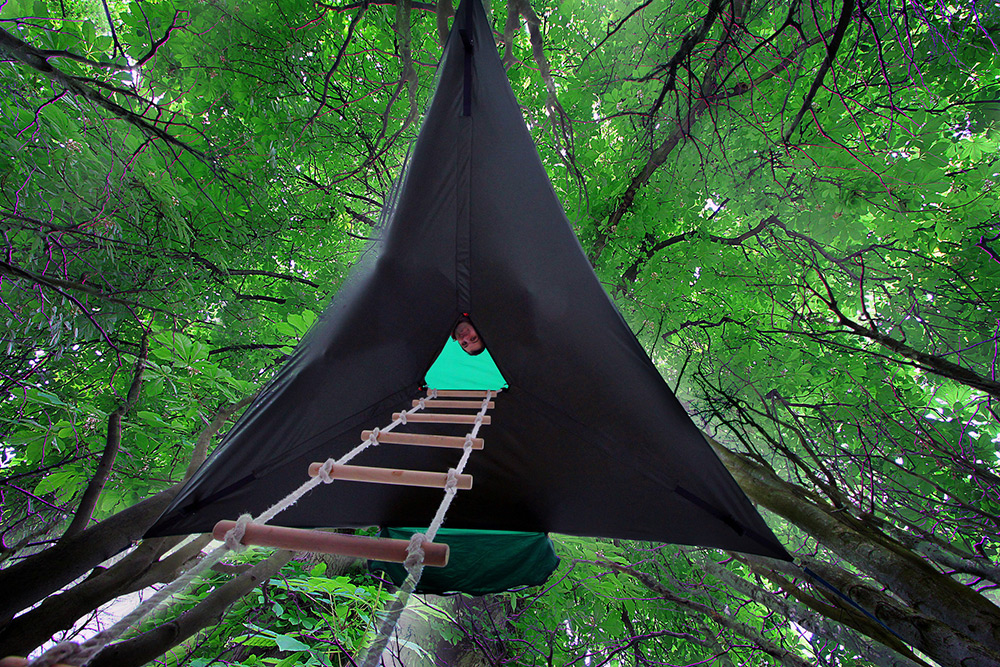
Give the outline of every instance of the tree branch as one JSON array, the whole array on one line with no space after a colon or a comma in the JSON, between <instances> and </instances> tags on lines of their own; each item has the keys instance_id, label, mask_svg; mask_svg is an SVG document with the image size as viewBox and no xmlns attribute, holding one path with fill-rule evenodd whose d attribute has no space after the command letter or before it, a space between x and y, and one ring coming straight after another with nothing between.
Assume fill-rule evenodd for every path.
<instances>
[{"instance_id":1,"label":"tree branch","mask_svg":"<svg viewBox=\"0 0 1000 667\"><path fill-rule=\"evenodd\" d=\"M239 300L256 301L263 301L281 305L286 303L287 299L273 297L265 295L253 295L236 292L235 295Z\"/></svg>"},{"instance_id":2,"label":"tree branch","mask_svg":"<svg viewBox=\"0 0 1000 667\"><path fill-rule=\"evenodd\" d=\"M832 65L851 20L856 0L844 0L839 20L827 49L827 54L806 96L800 109L790 125L783 134L782 141L787 143L804 116L809 109L816 94L821 86L826 75Z\"/></svg>"},{"instance_id":3,"label":"tree branch","mask_svg":"<svg viewBox=\"0 0 1000 667\"><path fill-rule=\"evenodd\" d=\"M417 102L419 83L416 70L413 64L412 47L411 0L397 0L394 26L397 34L399 55L402 63L402 69L400 86L406 85L409 104L409 110L403 124L404 128L410 125L419 116L419 108ZM386 113L392 106L391 102Z\"/></svg>"},{"instance_id":4,"label":"tree branch","mask_svg":"<svg viewBox=\"0 0 1000 667\"><path fill-rule=\"evenodd\" d=\"M181 485L175 485L117 513L73 537L8 567L0 571L0 589L4 593L0 598L0 627L6 624L14 615L70 583L93 568L125 549L138 540L170 503L179 491Z\"/></svg>"},{"instance_id":5,"label":"tree branch","mask_svg":"<svg viewBox=\"0 0 1000 667\"><path fill-rule=\"evenodd\" d=\"M74 95L84 99L132 125L150 138L159 139L169 145L190 154L213 169L217 170L216 162L203 152L194 148L158 127L142 116L123 107L50 64L46 59L44 53L0 28L0 52L15 60L28 66L47 77L51 82L68 90Z\"/></svg>"},{"instance_id":6,"label":"tree branch","mask_svg":"<svg viewBox=\"0 0 1000 667\"><path fill-rule=\"evenodd\" d=\"M288 346L285 344L242 344L232 345L214 349L209 351L209 356L234 351L248 350L265 349L278 349L286 347Z\"/></svg>"},{"instance_id":7,"label":"tree branch","mask_svg":"<svg viewBox=\"0 0 1000 667\"><path fill-rule=\"evenodd\" d=\"M777 594L759 589L726 568L715 563L708 563L708 569L724 581L755 601L778 611L814 633L822 632L838 641L847 644L844 631L836 626L832 621L854 630L897 652L900 656L888 655L874 643L851 641L851 648L876 664L885 664L894 667L931 667L905 644L881 626L842 602L827 603L809 594L792 581L783 577L774 569L769 567L770 559L750 557L740 554L732 554L735 558L748 564L754 573L775 583L791 600L779 601ZM871 652L878 652L878 656L870 656ZM814 619L813 614L820 616Z\"/></svg>"},{"instance_id":8,"label":"tree branch","mask_svg":"<svg viewBox=\"0 0 1000 667\"><path fill-rule=\"evenodd\" d=\"M440 46L444 46L450 31L449 28L449 20L454 16L455 12L451 0L436 0L435 10L438 35ZM418 8L418 3L412 3L413 8Z\"/></svg>"},{"instance_id":9,"label":"tree branch","mask_svg":"<svg viewBox=\"0 0 1000 667\"><path fill-rule=\"evenodd\" d=\"M319 6L329 10L341 12L360 8L366 5L396 5L397 0L354 0L354 1L335 6L320 2L315 3ZM434 12L439 8L435 5L427 2L411 2L412 8L424 11Z\"/></svg>"},{"instance_id":10,"label":"tree branch","mask_svg":"<svg viewBox=\"0 0 1000 667\"><path fill-rule=\"evenodd\" d=\"M220 408L212 420L201 432L198 437L182 482L188 481L207 458L207 450L212 437L221 429L232 415L238 412L248 405L256 398L256 394L243 398L238 402L227 407Z\"/></svg>"},{"instance_id":11,"label":"tree branch","mask_svg":"<svg viewBox=\"0 0 1000 667\"><path fill-rule=\"evenodd\" d=\"M653 257L659 252L670 246L697 236L700 232L696 230L692 230L668 238L647 246L644 251L643 256L635 260L622 275L623 282L632 284L636 279L641 265ZM778 224L778 218L772 215L761 221L754 227L732 238L709 234L708 238L713 242L731 246L738 246L748 239L756 236L770 226Z\"/></svg>"},{"instance_id":12,"label":"tree branch","mask_svg":"<svg viewBox=\"0 0 1000 667\"><path fill-rule=\"evenodd\" d=\"M645 8L652 4L653 0L647 0L636 7L618 22L613 29L608 30L607 35L598 42L595 46L591 48L577 66L577 70L587 61L592 54L602 47L604 43L620 30L628 20Z\"/></svg>"},{"instance_id":13,"label":"tree branch","mask_svg":"<svg viewBox=\"0 0 1000 667\"><path fill-rule=\"evenodd\" d=\"M224 612L231 604L274 576L291 558L294 552L281 550L276 552L247 571L218 588L195 606L169 622L163 623L151 630L131 639L108 646L89 663L90 667L139 667L162 655L165 651L191 636L203 628L220 620Z\"/></svg>"},{"instance_id":14,"label":"tree branch","mask_svg":"<svg viewBox=\"0 0 1000 667\"><path fill-rule=\"evenodd\" d=\"M177 544L182 538L173 537L145 540L125 557L106 569L97 568L83 581L65 591L48 597L38 606L20 615L0 630L0 655L28 655L57 633L68 629L79 619L112 599L144 587L136 581L162 554Z\"/></svg>"},{"instance_id":15,"label":"tree branch","mask_svg":"<svg viewBox=\"0 0 1000 667\"><path fill-rule=\"evenodd\" d=\"M369 3L367 0L361 3L359 10L352 18L348 27L348 31L333 63L327 72L324 78L324 82L323 91L316 109L312 115L303 125L303 132L311 125L320 114L326 104L326 100L328 96L331 78L338 69L349 44L351 43L356 27L368 7Z\"/></svg>"},{"instance_id":16,"label":"tree branch","mask_svg":"<svg viewBox=\"0 0 1000 667\"><path fill-rule=\"evenodd\" d=\"M533 56L546 91L545 112L550 122L557 147L562 150L568 169L581 185L581 192L585 192L584 175L577 164L574 148L574 141L571 120L558 98L557 89L548 59L545 54L540 19L528 0L510 0L524 18L528 31Z\"/></svg>"},{"instance_id":17,"label":"tree branch","mask_svg":"<svg viewBox=\"0 0 1000 667\"><path fill-rule=\"evenodd\" d=\"M310 280L291 274L279 273L270 271L247 269L242 270L236 269L229 269L224 272L232 276L263 276L293 282L297 282L313 288L318 289L320 285Z\"/></svg>"},{"instance_id":18,"label":"tree branch","mask_svg":"<svg viewBox=\"0 0 1000 667\"><path fill-rule=\"evenodd\" d=\"M810 667L810 664L795 654L773 642L756 629L725 615L706 605L679 596L651 576L632 567L606 560L598 560L597 563L613 570L629 576L662 598L677 605L708 617L718 625L751 640L755 646L788 667Z\"/></svg>"},{"instance_id":19,"label":"tree branch","mask_svg":"<svg viewBox=\"0 0 1000 667\"><path fill-rule=\"evenodd\" d=\"M1000 611L992 602L935 569L924 559L875 528L861 523L847 513L807 500L808 494L801 487L781 479L773 470L728 449L707 435L707 440L749 498L790 521L820 541L827 548L883 584L921 616L938 620L940 627L957 636L963 633L975 649L994 655L1000 665ZM939 640L931 639L914 646L931 657L940 656L934 645ZM905 627L903 636L917 634L925 639L931 629L918 625Z\"/></svg>"},{"instance_id":20,"label":"tree branch","mask_svg":"<svg viewBox=\"0 0 1000 667\"><path fill-rule=\"evenodd\" d=\"M801 53L820 42L823 35L803 43L797 47L770 70L750 82L736 84L731 89L717 90L717 88L707 89L711 81L710 75L708 84L702 87L701 95L682 120L678 122L674 130L652 153L644 166L632 180L606 222L598 228L591 256L595 264L606 245L610 233L631 209L639 189L645 185L681 141L688 136L695 123L711 105L723 100L743 95L753 90L761 83L778 75L790 67Z\"/></svg>"},{"instance_id":21,"label":"tree branch","mask_svg":"<svg viewBox=\"0 0 1000 667\"><path fill-rule=\"evenodd\" d=\"M676 73L682 61L689 58L694 48L705 40L711 27L722 12L724 0L710 0L707 12L697 29L691 31L684 36L680 45L675 53L664 67L667 72L667 78L656 100L648 113L648 118L653 119L658 112L667 93L675 89ZM711 69L717 71L718 65L713 65ZM705 78L710 80L714 72Z\"/></svg>"},{"instance_id":22,"label":"tree branch","mask_svg":"<svg viewBox=\"0 0 1000 667\"><path fill-rule=\"evenodd\" d=\"M885 348L915 362L924 370L982 391L996 398L1000 398L1000 382L982 376L972 370L938 356L919 351L892 337L881 333L874 326L866 327L846 316L840 309L830 287L821 276L827 293L826 298L813 291L837 317L840 324L847 328L849 332L876 342Z\"/></svg>"},{"instance_id":23,"label":"tree branch","mask_svg":"<svg viewBox=\"0 0 1000 667\"><path fill-rule=\"evenodd\" d=\"M99 497L113 468L115 459L120 448L122 435L121 421L134 406L138 399L148 355L148 331L143 337L137 358L132 382L125 401L109 415L107 430L106 442L101 459L94 474L85 491L72 521L60 539L60 542L68 540L83 531L87 526L91 519Z\"/></svg>"}]
</instances>

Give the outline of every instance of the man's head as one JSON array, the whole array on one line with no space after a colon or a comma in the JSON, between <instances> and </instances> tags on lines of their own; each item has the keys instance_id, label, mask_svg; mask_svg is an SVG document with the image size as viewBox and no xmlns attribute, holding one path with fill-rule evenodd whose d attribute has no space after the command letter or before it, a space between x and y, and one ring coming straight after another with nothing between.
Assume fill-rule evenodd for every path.
<instances>
[{"instance_id":1,"label":"man's head","mask_svg":"<svg viewBox=\"0 0 1000 667\"><path fill-rule=\"evenodd\" d=\"M455 326L452 332L451 337L456 340L466 353L472 355L477 355L481 353L485 350L485 346L468 317L462 317Z\"/></svg>"}]
</instances>

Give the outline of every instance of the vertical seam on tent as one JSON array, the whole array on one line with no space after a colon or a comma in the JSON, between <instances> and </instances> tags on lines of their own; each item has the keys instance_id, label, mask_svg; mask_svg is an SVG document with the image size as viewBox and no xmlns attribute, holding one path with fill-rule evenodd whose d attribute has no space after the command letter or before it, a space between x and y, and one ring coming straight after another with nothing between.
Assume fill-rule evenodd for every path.
<instances>
[{"instance_id":1,"label":"vertical seam on tent","mask_svg":"<svg viewBox=\"0 0 1000 667\"><path fill-rule=\"evenodd\" d=\"M459 133L457 150L458 168L456 227L456 266L457 308L459 312L471 312L471 192L472 184L471 177L472 117L459 117Z\"/></svg>"},{"instance_id":2,"label":"vertical seam on tent","mask_svg":"<svg viewBox=\"0 0 1000 667\"><path fill-rule=\"evenodd\" d=\"M462 312L471 312L470 280L471 276L470 256L471 252L471 213L470 209L471 191L471 117L461 117L459 121L459 131L457 151L458 169L456 225L456 265L457 311Z\"/></svg>"},{"instance_id":3,"label":"vertical seam on tent","mask_svg":"<svg viewBox=\"0 0 1000 667\"><path fill-rule=\"evenodd\" d=\"M472 92L474 60L474 21L471 1L467 1L463 27L460 32L464 49L464 78L462 92L461 112L457 120L459 129L458 135L457 150L456 235L456 304L458 312L471 312L471 195L472 181L471 176L472 162Z\"/></svg>"}]
</instances>

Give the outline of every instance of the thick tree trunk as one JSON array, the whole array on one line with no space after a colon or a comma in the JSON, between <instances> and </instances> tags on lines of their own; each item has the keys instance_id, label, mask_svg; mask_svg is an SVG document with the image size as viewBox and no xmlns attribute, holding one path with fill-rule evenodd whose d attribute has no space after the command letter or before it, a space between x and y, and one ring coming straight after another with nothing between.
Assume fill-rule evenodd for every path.
<instances>
[{"instance_id":1,"label":"thick tree trunk","mask_svg":"<svg viewBox=\"0 0 1000 667\"><path fill-rule=\"evenodd\" d=\"M127 556L106 570L100 571L65 592L46 598L41 605L13 619L0 630L0 655L27 655L56 633L69 627L81 617L110 599L126 592L123 588L131 580L139 576L165 549L164 539L147 541L141 544ZM112 594L109 589L117 591Z\"/></svg>"},{"instance_id":2,"label":"thick tree trunk","mask_svg":"<svg viewBox=\"0 0 1000 667\"><path fill-rule=\"evenodd\" d=\"M943 666L966 667L994 667L1000 664L1000 654L955 629L936 620L906 608L890 596L867 585L858 577L838 568L815 562L809 564L812 568L864 608L871 611L911 645L918 649Z\"/></svg>"},{"instance_id":3,"label":"thick tree trunk","mask_svg":"<svg viewBox=\"0 0 1000 667\"><path fill-rule=\"evenodd\" d=\"M182 484L177 484L110 517L74 536L61 540L50 548L0 572L0 631L4 628L17 613L35 604L138 541L179 492ZM184 480L189 479L205 459L211 439L225 424L230 417L251 402L254 397L248 397L233 405L222 407L199 435L191 460L186 470ZM146 572L144 578L152 577L144 586L154 583L162 576L163 567L179 567L172 557L154 572ZM133 389L141 379L138 369Z\"/></svg>"},{"instance_id":4,"label":"thick tree trunk","mask_svg":"<svg viewBox=\"0 0 1000 667\"><path fill-rule=\"evenodd\" d=\"M127 556L106 570L100 571L79 584L62 593L48 597L37 607L15 618L0 631L0 655L27 655L57 633L69 628L79 619L113 599L158 583L167 583L177 576L179 570L198 555L211 538L207 536L193 541L162 560L157 559L183 538L164 538L145 541Z\"/></svg>"},{"instance_id":5,"label":"thick tree trunk","mask_svg":"<svg viewBox=\"0 0 1000 667\"><path fill-rule=\"evenodd\" d=\"M152 564L139 578L130 583L130 589L135 590L140 590L159 583L170 583L192 565L192 561L199 560L203 549L211 543L214 538L211 534L205 534L196 538L176 551ZM237 566L227 566L242 572L249 569L250 565L241 565ZM225 564L217 563L212 569L220 572Z\"/></svg>"},{"instance_id":6,"label":"thick tree trunk","mask_svg":"<svg viewBox=\"0 0 1000 667\"><path fill-rule=\"evenodd\" d=\"M136 637L107 647L89 663L90 667L139 667L156 658L205 627L218 621L229 606L277 573L294 555L289 551L277 551L268 558L214 591L199 604L174 619Z\"/></svg>"},{"instance_id":7,"label":"thick tree trunk","mask_svg":"<svg viewBox=\"0 0 1000 667\"><path fill-rule=\"evenodd\" d=\"M898 667L932 667L912 652L910 648L873 622L859 614L843 613L839 608L827 606L824 610L818 600L808 607L796 602L795 597L783 598L759 587L710 559L704 566L706 570L742 595L778 613L810 631L835 641L837 645L846 646L874 665ZM874 640L879 643L861 641L846 628L854 629Z\"/></svg>"},{"instance_id":8,"label":"thick tree trunk","mask_svg":"<svg viewBox=\"0 0 1000 667\"><path fill-rule=\"evenodd\" d=\"M42 552L0 571L0 628L4 627L19 612L35 604L125 549L137 541L173 499L179 490L179 486L174 486L136 504L89 528L71 539L57 544Z\"/></svg>"},{"instance_id":9,"label":"thick tree trunk","mask_svg":"<svg viewBox=\"0 0 1000 667\"><path fill-rule=\"evenodd\" d=\"M958 636L966 635L996 658L992 664L1000 664L1000 608L975 591L938 572L916 554L872 528L855 521L842 512L836 513L806 500L806 491L781 479L770 470L726 449L709 438L721 459L750 498L772 511L784 517L813 536L823 545L888 587L918 614L929 621L935 619L952 628ZM967 657L981 651L970 645ZM917 626L918 635L923 630ZM959 660L953 664L965 664Z\"/></svg>"}]
</instances>

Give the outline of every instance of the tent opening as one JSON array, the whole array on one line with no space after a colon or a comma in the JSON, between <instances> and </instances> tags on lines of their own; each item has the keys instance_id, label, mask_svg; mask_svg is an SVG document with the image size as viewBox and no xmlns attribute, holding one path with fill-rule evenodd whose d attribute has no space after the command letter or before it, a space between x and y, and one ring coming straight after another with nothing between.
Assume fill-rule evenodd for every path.
<instances>
[{"instance_id":1,"label":"tent opening","mask_svg":"<svg viewBox=\"0 0 1000 667\"><path fill-rule=\"evenodd\" d=\"M508 387L507 381L497 367L491 356L488 348L480 354L473 356L463 351L457 341L449 338L425 375L425 383L430 388L446 390L491 390L495 391Z\"/></svg>"}]
</instances>

